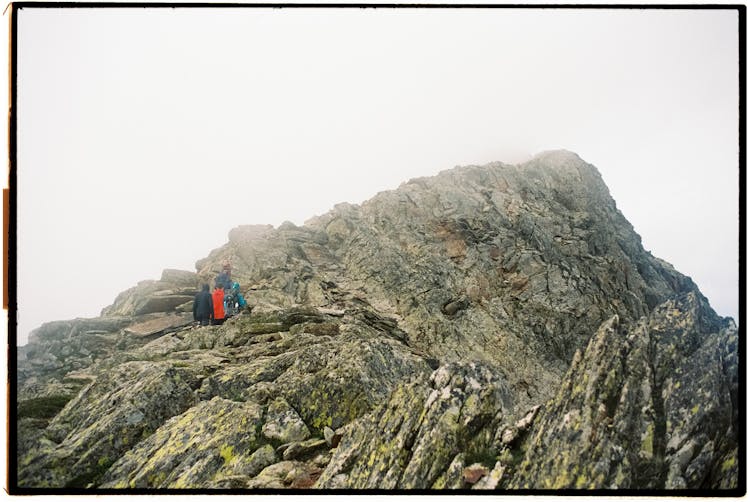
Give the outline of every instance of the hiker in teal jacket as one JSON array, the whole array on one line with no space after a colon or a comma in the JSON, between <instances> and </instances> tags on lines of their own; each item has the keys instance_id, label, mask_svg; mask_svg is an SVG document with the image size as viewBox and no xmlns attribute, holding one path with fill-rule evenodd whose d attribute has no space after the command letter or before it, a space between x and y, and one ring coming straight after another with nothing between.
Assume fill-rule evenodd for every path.
<instances>
[{"instance_id":1,"label":"hiker in teal jacket","mask_svg":"<svg viewBox=\"0 0 750 502\"><path fill-rule=\"evenodd\" d=\"M246 308L247 303L244 297L240 291L240 286L238 282L234 282L232 286L231 293L237 302L240 309Z\"/></svg>"}]
</instances>

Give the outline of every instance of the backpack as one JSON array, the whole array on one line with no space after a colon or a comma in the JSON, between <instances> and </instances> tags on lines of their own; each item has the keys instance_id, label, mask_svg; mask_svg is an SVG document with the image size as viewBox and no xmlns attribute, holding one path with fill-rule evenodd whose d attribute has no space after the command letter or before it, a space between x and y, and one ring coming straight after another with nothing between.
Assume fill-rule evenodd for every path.
<instances>
[{"instance_id":1,"label":"backpack","mask_svg":"<svg viewBox=\"0 0 750 502\"><path fill-rule=\"evenodd\" d=\"M226 317L229 317L238 314L239 310L238 306L239 307L237 299L231 292L227 292L224 297L224 308Z\"/></svg>"}]
</instances>

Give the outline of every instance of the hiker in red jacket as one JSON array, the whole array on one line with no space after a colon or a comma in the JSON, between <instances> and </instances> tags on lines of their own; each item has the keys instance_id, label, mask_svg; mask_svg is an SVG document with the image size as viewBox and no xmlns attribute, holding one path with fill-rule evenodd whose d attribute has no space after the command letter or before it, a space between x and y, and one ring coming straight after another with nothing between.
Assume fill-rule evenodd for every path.
<instances>
[{"instance_id":1,"label":"hiker in red jacket","mask_svg":"<svg viewBox=\"0 0 750 502\"><path fill-rule=\"evenodd\" d=\"M213 308L213 324L218 325L222 324L225 320L225 314L223 305L224 297L224 290L221 286L217 285L212 294Z\"/></svg>"}]
</instances>

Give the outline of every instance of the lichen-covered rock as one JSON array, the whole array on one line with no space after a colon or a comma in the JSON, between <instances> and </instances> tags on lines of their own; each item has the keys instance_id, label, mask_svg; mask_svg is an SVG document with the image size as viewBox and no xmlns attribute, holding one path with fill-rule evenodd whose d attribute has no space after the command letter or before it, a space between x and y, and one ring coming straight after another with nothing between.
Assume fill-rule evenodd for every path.
<instances>
[{"instance_id":1,"label":"lichen-covered rock","mask_svg":"<svg viewBox=\"0 0 750 502\"><path fill-rule=\"evenodd\" d=\"M198 275L192 272L169 269L163 271L161 279L157 281L149 280L139 282L136 286L125 291L116 298L113 304L102 309L102 316L129 316L147 314L157 312L165 312L174 311L176 307L192 300L198 290L200 279Z\"/></svg>"},{"instance_id":2,"label":"lichen-covered rock","mask_svg":"<svg viewBox=\"0 0 750 502\"><path fill-rule=\"evenodd\" d=\"M262 417L262 408L254 403L237 403L217 397L209 401L205 401L166 422L148 438L129 451L110 467L101 480L101 487L120 488L194 488L207 487L209 483L225 477L251 474L245 470L245 464L254 454L261 440L258 433Z\"/></svg>"},{"instance_id":3,"label":"lichen-covered rock","mask_svg":"<svg viewBox=\"0 0 750 502\"><path fill-rule=\"evenodd\" d=\"M106 358L117 352L122 340L119 334L121 329L133 322L131 317L107 317L106 318L80 319L47 323L34 330L30 335L28 344L18 349L18 368L16 386L22 399L46 394L44 387L49 384L54 385L60 382L65 374L88 367L94 360Z\"/></svg>"},{"instance_id":4,"label":"lichen-covered rock","mask_svg":"<svg viewBox=\"0 0 750 502\"><path fill-rule=\"evenodd\" d=\"M328 447L325 439L318 439L320 438L304 441L291 443L284 448L282 456L283 456L284 460L301 460L306 459Z\"/></svg>"},{"instance_id":5,"label":"lichen-covered rock","mask_svg":"<svg viewBox=\"0 0 750 502\"><path fill-rule=\"evenodd\" d=\"M42 455L34 449L18 452L20 485L28 486L55 487L85 487L92 483L96 483L105 470L134 445L154 432L163 422L193 405L196 401L191 388L174 366L164 363L130 362L117 367L111 374L99 374L97 379L86 387L58 413L45 430L48 448L42 448Z\"/></svg>"},{"instance_id":6,"label":"lichen-covered rock","mask_svg":"<svg viewBox=\"0 0 750 502\"><path fill-rule=\"evenodd\" d=\"M283 443L287 443L297 441L302 441L310 437L310 431L294 409L282 398L278 398L269 405L267 410L265 423L263 425L262 430L263 436L269 440L274 440Z\"/></svg>"},{"instance_id":7,"label":"lichen-covered rock","mask_svg":"<svg viewBox=\"0 0 750 502\"><path fill-rule=\"evenodd\" d=\"M413 375L426 375L431 370L425 360L410 352L398 343L388 339L357 339L353 336L334 339L330 343L311 346L298 356L293 366L276 380L282 394L298 411L314 432L322 435L323 429L327 426L335 429L365 414L385 399L392 388Z\"/></svg>"},{"instance_id":8,"label":"lichen-covered rock","mask_svg":"<svg viewBox=\"0 0 750 502\"><path fill-rule=\"evenodd\" d=\"M689 293L660 305L648 316L633 325L623 325L616 316L603 324L582 354L577 355L555 398L546 407L537 420L524 447L526 454L509 484L510 488L566 488L719 489L730 475L719 468L725 461L728 472L733 466L738 435L736 413L738 372L736 352L730 348L738 340L735 326L717 317L699 294Z\"/></svg>"},{"instance_id":9,"label":"lichen-covered rock","mask_svg":"<svg viewBox=\"0 0 750 502\"><path fill-rule=\"evenodd\" d=\"M194 321L191 314L180 314L175 313L161 316L141 322L134 323L125 328L125 333L137 337L147 337L163 333L168 331L172 331L190 324Z\"/></svg>"},{"instance_id":10,"label":"lichen-covered rock","mask_svg":"<svg viewBox=\"0 0 750 502\"><path fill-rule=\"evenodd\" d=\"M318 487L383 488L431 488L450 467L456 454L467 450L475 454L490 448L491 436L480 433L484 429L490 430L502 411L509 408L511 399L505 383L489 369L475 362L464 366L453 364L441 367L432 374L428 382L420 381L398 387L392 394L387 403L360 420L345 434L330 463L318 481Z\"/></svg>"},{"instance_id":11,"label":"lichen-covered rock","mask_svg":"<svg viewBox=\"0 0 750 502\"><path fill-rule=\"evenodd\" d=\"M299 489L310 488L320 475L321 469L303 462L287 460L269 466L248 482L246 488L253 489L281 489L286 488Z\"/></svg>"}]
</instances>

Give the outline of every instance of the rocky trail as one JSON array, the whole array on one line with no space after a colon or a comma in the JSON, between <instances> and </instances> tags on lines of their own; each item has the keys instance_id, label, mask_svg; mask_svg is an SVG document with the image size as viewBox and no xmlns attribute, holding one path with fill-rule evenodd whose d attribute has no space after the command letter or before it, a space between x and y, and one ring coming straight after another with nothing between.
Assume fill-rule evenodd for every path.
<instances>
[{"instance_id":1,"label":"rocky trail","mask_svg":"<svg viewBox=\"0 0 750 502\"><path fill-rule=\"evenodd\" d=\"M228 243L196 263L196 272L165 270L160 280L143 281L121 294L96 318L47 323L33 332L28 345L18 348L16 467L18 488L311 490L362 489L550 490L555 489L740 490L738 330L731 319L718 317L692 281L643 249L637 233L619 212L596 168L567 151L544 153L523 165L494 164L458 168L407 182L360 205L342 204L303 225L245 226L231 230ZM220 326L198 327L192 321L192 299L201 283L211 282L227 259L251 307Z\"/></svg>"}]
</instances>

